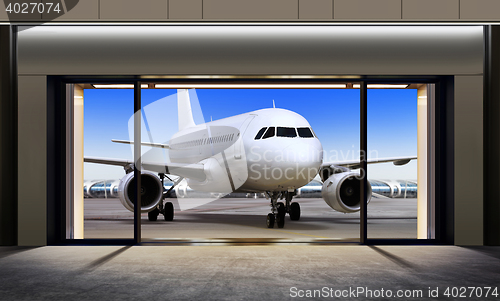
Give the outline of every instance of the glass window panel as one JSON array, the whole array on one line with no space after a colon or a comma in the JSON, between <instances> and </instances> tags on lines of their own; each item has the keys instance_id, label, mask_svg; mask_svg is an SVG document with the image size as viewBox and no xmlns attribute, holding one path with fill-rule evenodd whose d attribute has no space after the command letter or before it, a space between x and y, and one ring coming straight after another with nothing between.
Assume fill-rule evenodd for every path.
<instances>
[{"instance_id":1,"label":"glass window panel","mask_svg":"<svg viewBox=\"0 0 500 301\"><path fill-rule=\"evenodd\" d=\"M266 133L262 139L266 139L272 137L276 136L275 135L275 127L269 127Z\"/></svg>"},{"instance_id":2,"label":"glass window panel","mask_svg":"<svg viewBox=\"0 0 500 301\"><path fill-rule=\"evenodd\" d=\"M261 129L260 130L255 137L255 141L256 140L260 139L263 135L267 128L265 127Z\"/></svg>"},{"instance_id":3,"label":"glass window panel","mask_svg":"<svg viewBox=\"0 0 500 301\"><path fill-rule=\"evenodd\" d=\"M367 208L368 218L367 233L369 238L376 239L380 238L387 239L417 239L417 222L419 218L428 218L418 214L417 206L418 202L417 198L422 197L417 195L418 177L418 160L412 160L408 163L403 165L397 165L392 162L384 163L369 164L367 177L371 185L371 198ZM418 136L426 133L418 133L418 90L415 84L405 89L368 89L368 121L367 125L368 135L368 151L367 156L368 160L387 158L410 158L417 157L418 143Z\"/></svg>"},{"instance_id":4,"label":"glass window panel","mask_svg":"<svg viewBox=\"0 0 500 301\"><path fill-rule=\"evenodd\" d=\"M114 139L132 141L134 137L129 135L129 121L133 118L134 98L133 89L84 89L83 96L83 108L84 114L83 127L83 145L84 157L121 159L133 162L133 156L132 145L111 142ZM133 238L134 221L132 207L126 208L123 204L131 201L125 197L120 198L118 191L120 180L127 180L133 173L127 173L122 166L84 162L83 169L85 198L84 199L84 233L83 238L87 239L102 238L106 239ZM82 130L79 126L75 124L75 131Z\"/></svg>"},{"instance_id":5,"label":"glass window panel","mask_svg":"<svg viewBox=\"0 0 500 301\"><path fill-rule=\"evenodd\" d=\"M172 151L177 147L181 155L189 159L189 165L210 158L227 162L233 178L233 185L241 185L239 178L246 179L242 169L235 169L233 164L237 161L235 153L243 144L241 139L247 131L249 141L254 141L255 145L262 143L253 139L256 132L264 137L295 137L314 138L314 133L307 123L317 131L323 152L323 162L335 163L347 160L356 160L359 147L359 89L336 90L332 89L203 89L189 91L194 120L197 127L214 117L210 130L175 141L179 136L177 100L177 89L142 89L142 110L141 141L150 144L168 144L172 149L142 145L141 162L164 164L183 162ZM300 204L302 219L294 220L287 213L285 226L293 232L271 231L266 226L265 219L269 211L269 200L265 199L264 191L224 192L216 189L217 182L212 183L210 191L189 186L194 182L180 181L176 187L171 189L180 178L174 174L162 179L160 171L144 169L149 172L150 181L142 181L146 193L159 191L166 195L162 203L141 212L143 241L151 241L179 239L210 240L216 237L232 239L243 238L261 239L265 237L298 241L359 241L359 212L348 213L322 198L323 181L313 173L309 183L296 187L293 203ZM133 238L133 212L124 207L119 195L127 194L120 185L120 180L129 177L124 168L119 166L115 177L99 179L81 190L96 197L86 203L86 210L93 215L85 219L86 238ZM123 101L114 104L113 110L100 102L101 108L95 109L100 114L99 121L116 122L116 126L106 126L99 124L87 132L107 141L113 139L133 141L133 127L130 122L133 106L133 90L121 90L130 93L129 97L116 96L110 98ZM290 110L290 116L301 115L307 122L297 130L293 121L288 124L261 119L258 124L250 122L257 119L242 120L238 123L230 123L231 127L220 127L220 119L255 111L255 117L266 103L258 104L242 100L240 107L232 105L237 97L252 99L265 99L264 95L285 100L279 111ZM133 160L133 144L112 143L113 150L105 154L107 146L95 146L90 156ZM310 147L297 147L300 142L314 143L314 139L295 139L289 143L282 139L276 139L275 149L307 151ZM346 112L335 120L322 118L319 109ZM347 205L355 207L354 201L347 196L352 192L345 188L341 196ZM174 213L173 222L164 218L168 203ZM124 115L125 107L129 108L128 116L119 120L108 116L113 113ZM271 124L282 124L280 128L263 126L267 122ZM106 90L92 89L92 93L106 94ZM314 106L304 100L318 99ZM141 205L145 208L147 199L143 196ZM352 176L356 171L342 170ZM207 102L202 103L197 99L198 95ZM285 198L279 198L278 202L286 203ZM232 152L225 152L229 144ZM271 139L263 144L274 143ZM306 158L299 154L299 160ZM285 160L293 160L293 155ZM298 122L305 122L299 117ZM85 163L86 168L92 163ZM114 93L122 93L115 89Z\"/></svg>"},{"instance_id":6,"label":"glass window panel","mask_svg":"<svg viewBox=\"0 0 500 301\"><path fill-rule=\"evenodd\" d=\"M297 136L297 134L295 128L287 127L278 127L277 130L277 136L280 137L287 137L292 138Z\"/></svg>"},{"instance_id":7,"label":"glass window panel","mask_svg":"<svg viewBox=\"0 0 500 301\"><path fill-rule=\"evenodd\" d=\"M310 138L314 137L314 136L310 129L310 128L305 127L307 128L297 128L298 133L300 137L305 138Z\"/></svg>"}]
</instances>

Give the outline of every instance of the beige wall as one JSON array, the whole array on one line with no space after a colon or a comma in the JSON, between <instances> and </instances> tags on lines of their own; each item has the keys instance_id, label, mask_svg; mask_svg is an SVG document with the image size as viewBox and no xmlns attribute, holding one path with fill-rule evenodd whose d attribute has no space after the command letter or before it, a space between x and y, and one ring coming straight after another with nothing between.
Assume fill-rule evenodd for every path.
<instances>
[{"instance_id":1,"label":"beige wall","mask_svg":"<svg viewBox=\"0 0 500 301\"><path fill-rule=\"evenodd\" d=\"M47 236L46 205L47 201L46 196L47 189L46 174L47 170L46 135L47 112L46 107L46 76L19 76L18 87L18 158L18 182L20 186L18 190L18 245L23 246L30 246L45 245Z\"/></svg>"},{"instance_id":2,"label":"beige wall","mask_svg":"<svg viewBox=\"0 0 500 301\"><path fill-rule=\"evenodd\" d=\"M416 21L500 21L500 1L496 0L144 0L140 1L130 0L83 0L72 10L54 21L157 21L204 20L267 20L274 21L278 20L303 21L311 20L342 21L393 21L397 20ZM0 21L9 21L4 9L0 9ZM37 15L32 20L40 20L43 16ZM44 19L51 17L44 15Z\"/></svg>"},{"instance_id":3,"label":"beige wall","mask_svg":"<svg viewBox=\"0 0 500 301\"><path fill-rule=\"evenodd\" d=\"M454 105L455 141L455 171L455 241L455 245L483 245L483 239L483 76L455 76L455 101Z\"/></svg>"},{"instance_id":4,"label":"beige wall","mask_svg":"<svg viewBox=\"0 0 500 301\"><path fill-rule=\"evenodd\" d=\"M402 19L409 20L459 20L459 0L402 0Z\"/></svg>"}]
</instances>

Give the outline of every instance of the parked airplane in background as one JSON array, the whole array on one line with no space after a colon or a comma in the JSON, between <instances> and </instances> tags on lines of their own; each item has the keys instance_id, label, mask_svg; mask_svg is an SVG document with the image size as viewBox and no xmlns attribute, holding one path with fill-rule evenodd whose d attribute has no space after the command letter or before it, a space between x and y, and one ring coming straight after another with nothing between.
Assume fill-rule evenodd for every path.
<instances>
[{"instance_id":1,"label":"parked airplane in background","mask_svg":"<svg viewBox=\"0 0 500 301\"><path fill-rule=\"evenodd\" d=\"M145 146L167 148L171 163L142 162L141 186L141 210L148 213L149 220L155 221L161 212L166 220L173 220L174 208L171 202L164 203L163 198L169 191L163 193L163 178L170 174L179 176L172 189L184 178L193 190L219 193L242 192L265 192L271 200L271 212L267 217L267 226L273 229L275 221L280 229L285 225L285 214L289 214L291 220L299 220L301 211L298 203L292 201L296 189L309 183L318 173L323 181L322 196L326 203L335 210L346 213L360 211L359 173L351 170L361 167L359 161L341 162L323 162L323 148L307 120L299 114L288 110L275 108L259 110L197 125L194 122L188 90L177 90L179 131L171 138L168 144L141 142ZM127 160L85 157L84 162L123 166L127 173L120 182L118 192L120 200L127 209L133 211L134 162ZM377 163L392 162L396 165L404 165L416 157L369 159L368 164ZM130 141L112 140L118 143L134 144ZM368 184L368 201L371 197L371 188Z\"/></svg>"},{"instance_id":2,"label":"parked airplane in background","mask_svg":"<svg viewBox=\"0 0 500 301\"><path fill-rule=\"evenodd\" d=\"M372 191L372 197L384 199L417 198L417 194L418 190L416 181L406 180L377 180L371 179L369 181ZM184 179L171 190L169 190L175 183L168 180L164 182L164 191L170 191L168 197L176 198L201 199L213 200L221 198L267 198L264 192L233 192L226 194L196 191L189 187ZM118 193L118 188L120 183L120 179L113 179L109 180L95 180L85 181L83 189L85 198L119 198ZM295 190L294 194L294 198L321 198L322 189L323 183L318 176L309 183ZM199 203L191 203L185 204L182 202L178 204L187 205L180 209L186 210L194 207L192 206L199 206Z\"/></svg>"}]
</instances>

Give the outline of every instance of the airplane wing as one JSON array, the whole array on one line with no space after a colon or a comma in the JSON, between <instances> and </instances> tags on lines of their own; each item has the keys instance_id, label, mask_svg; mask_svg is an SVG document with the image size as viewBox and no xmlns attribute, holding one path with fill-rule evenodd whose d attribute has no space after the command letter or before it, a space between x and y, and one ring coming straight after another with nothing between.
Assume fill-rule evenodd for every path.
<instances>
[{"instance_id":1,"label":"airplane wing","mask_svg":"<svg viewBox=\"0 0 500 301\"><path fill-rule=\"evenodd\" d=\"M172 163L162 164L147 162L142 162L142 169L156 172L161 173L177 175L182 177L194 179L198 181L204 181L206 177L203 164L190 164ZM92 163L119 166L126 168L129 166L133 167L134 162L130 160L126 160L106 158L85 157L83 162Z\"/></svg>"},{"instance_id":2,"label":"airplane wing","mask_svg":"<svg viewBox=\"0 0 500 301\"><path fill-rule=\"evenodd\" d=\"M141 142L141 145L145 146L161 148L168 149L170 149L170 147L168 144L154 143L145 142ZM116 143L129 144L134 144L134 142L132 141L122 140L112 139L111 141Z\"/></svg>"},{"instance_id":3,"label":"airplane wing","mask_svg":"<svg viewBox=\"0 0 500 301\"><path fill-rule=\"evenodd\" d=\"M412 160L417 159L417 158L418 157L415 156L411 157L399 157L389 158L369 159L367 160L367 164L385 163L391 162L395 165L399 166L404 165L408 163ZM345 167L351 169L356 169L360 168L360 161L358 160L352 160L354 161L349 161L324 163L321 165L321 169L325 168L338 166L343 167Z\"/></svg>"}]
</instances>

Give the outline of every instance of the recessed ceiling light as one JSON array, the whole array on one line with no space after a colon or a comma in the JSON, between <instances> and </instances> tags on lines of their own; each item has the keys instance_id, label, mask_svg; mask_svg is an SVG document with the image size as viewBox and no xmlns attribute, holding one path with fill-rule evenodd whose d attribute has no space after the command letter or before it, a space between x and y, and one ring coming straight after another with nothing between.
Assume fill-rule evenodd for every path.
<instances>
[{"instance_id":1,"label":"recessed ceiling light","mask_svg":"<svg viewBox=\"0 0 500 301\"><path fill-rule=\"evenodd\" d=\"M264 88L262 89L269 88L271 89L276 88L286 88L291 89L302 88L309 89L307 88L330 89L339 88L343 89L346 88L346 84L155 84L155 88L160 89L183 89L200 88L198 89L206 88L210 89L211 88Z\"/></svg>"},{"instance_id":2,"label":"recessed ceiling light","mask_svg":"<svg viewBox=\"0 0 500 301\"><path fill-rule=\"evenodd\" d=\"M406 84L369 84L368 83L367 88L372 89L404 89L408 87L410 85ZM359 89L360 88L360 84L353 84L353 88Z\"/></svg>"},{"instance_id":3,"label":"recessed ceiling light","mask_svg":"<svg viewBox=\"0 0 500 301\"><path fill-rule=\"evenodd\" d=\"M428 97L426 96L418 96L419 99L425 99Z\"/></svg>"},{"instance_id":4,"label":"recessed ceiling light","mask_svg":"<svg viewBox=\"0 0 500 301\"><path fill-rule=\"evenodd\" d=\"M92 86L97 89L132 89L134 88L134 84L93 84ZM144 88L148 88L148 84L141 84L141 88L146 89Z\"/></svg>"},{"instance_id":5,"label":"recessed ceiling light","mask_svg":"<svg viewBox=\"0 0 500 301\"><path fill-rule=\"evenodd\" d=\"M83 96L74 96L74 98L83 99Z\"/></svg>"}]
</instances>

